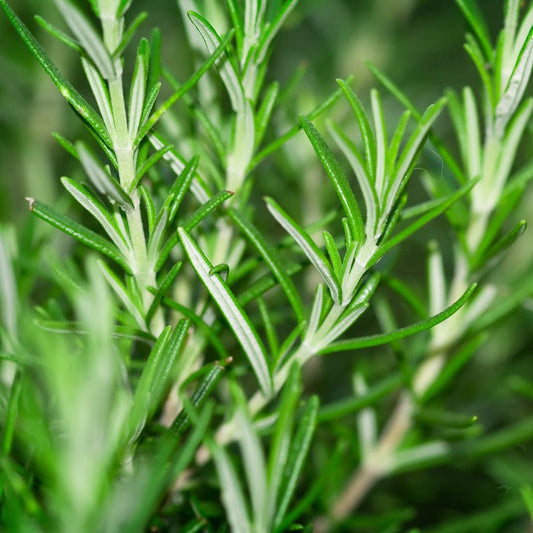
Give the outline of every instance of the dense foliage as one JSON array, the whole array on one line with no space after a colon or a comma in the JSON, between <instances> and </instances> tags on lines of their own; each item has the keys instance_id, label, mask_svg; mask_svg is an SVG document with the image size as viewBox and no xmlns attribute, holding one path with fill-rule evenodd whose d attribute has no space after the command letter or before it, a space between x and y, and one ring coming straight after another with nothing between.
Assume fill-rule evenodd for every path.
<instances>
[{"instance_id":1,"label":"dense foliage","mask_svg":"<svg viewBox=\"0 0 533 533\"><path fill-rule=\"evenodd\" d=\"M183 0L149 3L142 0L55 0L49 3L0 0L3 49L0 58L2 221L0 228L0 523L3 531L162 531L205 532L364 531L524 531L533 519L533 464L531 460L533 381L529 333L533 259L527 231L533 101L527 90L533 65L533 3L514 0L480 9L475 0L448 2L376 2L272 0Z\"/></svg>"}]
</instances>

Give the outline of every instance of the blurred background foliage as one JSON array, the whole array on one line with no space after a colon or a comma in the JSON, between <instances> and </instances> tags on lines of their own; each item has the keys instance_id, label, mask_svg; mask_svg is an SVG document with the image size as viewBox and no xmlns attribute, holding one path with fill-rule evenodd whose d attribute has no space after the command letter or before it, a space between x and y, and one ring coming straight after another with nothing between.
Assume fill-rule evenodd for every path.
<instances>
[{"instance_id":1,"label":"blurred background foliage","mask_svg":"<svg viewBox=\"0 0 533 533\"><path fill-rule=\"evenodd\" d=\"M459 90L466 85L478 85L474 69L463 50L466 25L454 2L447 0L302 0L276 42L268 76L287 87L297 82L286 98L284 109L274 120L280 131L296 122L298 114L309 110L336 89L335 79L353 75L356 91L367 104L369 88L378 85L364 63L371 60L403 89L421 110L450 87ZM50 82L13 31L5 17L0 17L0 222L14 224L20 235L34 234L33 243L52 237L57 253L70 253L72 241L28 216L25 195L68 208L68 199L60 193L59 176L77 176L77 164L56 143L50 133L55 130L70 139L86 135ZM364 502L360 512L344 530L386 531L389 524L400 524L402 532L415 524L425 532L466 531L526 531L520 489L523 483L533 479L533 444L480 458L460 459L451 464L399 475L381 483ZM483 431L491 431L533 415L532 400L521 388L522 378L533 380L531 302L493 329L476 356L455 381L452 388L436 400L440 407L478 416ZM307 140L302 134L256 169L254 197L258 205L259 226L281 234L258 201L263 194L283 199L284 207L297 219L312 223L334 205L334 199ZM336 493L347 475L343 464L357 464L358 452L354 414L319 427L305 476L310 480L321 480L322 490L316 496L318 513L327 509L328 494ZM351 393L350 376L357 367L372 383L395 367L394 353L388 347L316 360L308 367L308 386L327 403ZM155 25L162 29L164 64L181 81L192 72L193 61L185 39L183 25L174 1L135 0L129 17L145 9L150 15L143 25L146 33ZM426 243L429 238L437 239L445 252L450 245L444 218L418 234L387 261L395 262L395 273L422 297L426 297ZM11 4L76 87L85 87L77 56L45 33L32 18L35 13L63 27L53 3L38 0L12 0ZM43 280L20 291L32 304L40 304L56 290L48 279L47 257L25 248L18 259L34 266L18 264L20 277L39 265ZM533 265L530 231L520 240L498 270L498 278L511 283ZM448 179L441 159L427 149L417 172ZM502 2L481 3L493 35L502 26ZM354 126L346 103L339 102L327 117ZM529 191L510 223L529 218L533 199ZM357 324L361 335L378 331L376 317L369 313ZM449 119L444 116L435 127L455 152ZM413 315L402 302L394 304L400 326L413 322ZM383 90L385 111L396 118L402 112L398 103ZM523 141L521 162L532 155L531 128ZM425 197L415 172L411 192L412 197ZM183 127L190 127L191 116L178 106L176 113L183 121ZM394 398L383 400L381 416L386 419ZM338 464L325 479L320 472L332 461ZM398 300L391 291L382 289L380 297ZM436 428L421 425L419 431L436 432ZM407 345L416 353L416 338Z\"/></svg>"}]
</instances>

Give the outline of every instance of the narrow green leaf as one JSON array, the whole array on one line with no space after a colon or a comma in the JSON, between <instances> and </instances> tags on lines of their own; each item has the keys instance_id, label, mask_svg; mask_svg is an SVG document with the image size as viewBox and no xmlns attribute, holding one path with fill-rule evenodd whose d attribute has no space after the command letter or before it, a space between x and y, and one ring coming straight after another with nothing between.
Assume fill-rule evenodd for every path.
<instances>
[{"instance_id":1,"label":"narrow green leaf","mask_svg":"<svg viewBox=\"0 0 533 533\"><path fill-rule=\"evenodd\" d=\"M134 36L138 28L142 23L148 17L148 13L145 10L137 15L135 19L130 23L126 29L120 42L116 48L112 53L113 58L119 58L127 47Z\"/></svg>"},{"instance_id":2,"label":"narrow green leaf","mask_svg":"<svg viewBox=\"0 0 533 533\"><path fill-rule=\"evenodd\" d=\"M253 532L247 510L245 498L239 482L239 478L227 452L220 446L212 441L207 441L215 463L220 481L222 493L222 499L228 518L231 529L235 533L251 533Z\"/></svg>"},{"instance_id":3,"label":"narrow green leaf","mask_svg":"<svg viewBox=\"0 0 533 533\"><path fill-rule=\"evenodd\" d=\"M169 220L172 221L175 217L185 195L192 182L198 168L199 160L199 156L194 156L187 162L175 182L170 191L174 198L171 206Z\"/></svg>"},{"instance_id":4,"label":"narrow green leaf","mask_svg":"<svg viewBox=\"0 0 533 533\"><path fill-rule=\"evenodd\" d=\"M95 186L99 192L105 195L111 200L119 204L120 207L126 211L128 211L134 207L129 196L111 174L102 168L96 158L84 143L78 141L75 146L84 170L88 177Z\"/></svg>"},{"instance_id":5,"label":"narrow green leaf","mask_svg":"<svg viewBox=\"0 0 533 533\"><path fill-rule=\"evenodd\" d=\"M521 494L529 514L531 522L533 522L533 486L529 485L524 485L521 489Z\"/></svg>"},{"instance_id":6,"label":"narrow green leaf","mask_svg":"<svg viewBox=\"0 0 533 533\"><path fill-rule=\"evenodd\" d=\"M158 150L147 159L137 171L136 175L129 188L127 193L131 194L136 187L147 171L155 165L172 147L171 145L168 145Z\"/></svg>"},{"instance_id":7,"label":"narrow green leaf","mask_svg":"<svg viewBox=\"0 0 533 533\"><path fill-rule=\"evenodd\" d=\"M71 105L74 110L94 131L108 146L112 146L112 141L102 120L93 108L88 103L63 76L28 29L8 4L5 0L0 0L0 5L6 14L9 20L25 44L47 74L59 90L67 102Z\"/></svg>"},{"instance_id":8,"label":"narrow green leaf","mask_svg":"<svg viewBox=\"0 0 533 533\"><path fill-rule=\"evenodd\" d=\"M269 351L272 354L277 354L279 350L279 342L274 323L266 303L263 297L259 297L257 300L257 304L258 308L264 328L265 333L267 338Z\"/></svg>"},{"instance_id":9,"label":"narrow green leaf","mask_svg":"<svg viewBox=\"0 0 533 533\"><path fill-rule=\"evenodd\" d=\"M193 407L198 408L202 407L205 403L214 389L229 364L231 364L231 358L221 362L217 361L210 365L210 369L206 376L195 390L190 399L190 403ZM191 421L190 416L184 408L174 420L169 429L175 436L180 436L189 428Z\"/></svg>"},{"instance_id":10,"label":"narrow green leaf","mask_svg":"<svg viewBox=\"0 0 533 533\"><path fill-rule=\"evenodd\" d=\"M19 402L22 390L22 376L20 368L15 374L9 390L9 398L4 416L4 422L2 448L3 453L6 457L10 455L12 445L15 432L15 428L18 416Z\"/></svg>"},{"instance_id":11,"label":"narrow green leaf","mask_svg":"<svg viewBox=\"0 0 533 533\"><path fill-rule=\"evenodd\" d=\"M389 175L392 175L392 168L389 173L386 167L387 159L387 148L388 142L385 122L381 100L379 93L375 88L371 92L371 101L373 121L375 130L375 144L376 156L375 179L374 187L381 204L385 203L385 194L389 185L388 181Z\"/></svg>"},{"instance_id":12,"label":"narrow green leaf","mask_svg":"<svg viewBox=\"0 0 533 533\"><path fill-rule=\"evenodd\" d=\"M421 115L415 106L409 99L387 76L371 63L367 61L367 66L385 88L408 110L416 121L420 121ZM454 158L445 147L439 137L430 131L429 134L429 139L440 155L459 183L463 184L467 181L460 167Z\"/></svg>"},{"instance_id":13,"label":"narrow green leaf","mask_svg":"<svg viewBox=\"0 0 533 533\"><path fill-rule=\"evenodd\" d=\"M217 48L213 52L210 56L180 88L171 96L153 113L148 121L141 127L134 144L136 147L140 142L153 127L165 112L195 85L200 79L216 62L224 52L233 37L234 31L230 30Z\"/></svg>"},{"instance_id":14,"label":"narrow green leaf","mask_svg":"<svg viewBox=\"0 0 533 533\"><path fill-rule=\"evenodd\" d=\"M527 223L524 219L515 225L512 230L502 237L491 246L484 257L488 260L493 258L506 250L523 234L527 227Z\"/></svg>"},{"instance_id":15,"label":"narrow green leaf","mask_svg":"<svg viewBox=\"0 0 533 533\"><path fill-rule=\"evenodd\" d=\"M323 237L326 249L328 253L333 270L337 279L341 279L342 261L338 248L332 235L329 232L325 231L323 233Z\"/></svg>"},{"instance_id":16,"label":"narrow green leaf","mask_svg":"<svg viewBox=\"0 0 533 533\"><path fill-rule=\"evenodd\" d=\"M365 228L367 237L373 236L376 230L377 219L379 215L379 202L373 184L375 175L371 177L362 157L355 145L348 138L335 124L330 123L330 131L335 141L350 164L355 175L364 198L366 213L366 219Z\"/></svg>"},{"instance_id":17,"label":"narrow green leaf","mask_svg":"<svg viewBox=\"0 0 533 533\"><path fill-rule=\"evenodd\" d=\"M242 57L242 51L244 35L244 28L243 28L241 11L238 4L237 0L226 0L226 4L231 17L232 25L235 29L235 33L237 44L238 57Z\"/></svg>"},{"instance_id":18,"label":"narrow green leaf","mask_svg":"<svg viewBox=\"0 0 533 533\"><path fill-rule=\"evenodd\" d=\"M230 208L227 213L242 231L264 260L280 284L288 299L295 313L298 322L304 320L304 315L303 304L294 284L281 263L278 257L275 249L268 245L261 233L257 229L240 211Z\"/></svg>"},{"instance_id":19,"label":"narrow green leaf","mask_svg":"<svg viewBox=\"0 0 533 533\"><path fill-rule=\"evenodd\" d=\"M228 56L224 53L224 59L220 60L215 63L218 69L229 96L233 110L237 113L243 109L245 96L240 78L234 66L230 61ZM204 42L209 53L212 54L220 47L222 41L214 29L206 19L199 14L192 11L188 13L188 17L200 34Z\"/></svg>"},{"instance_id":20,"label":"narrow green leaf","mask_svg":"<svg viewBox=\"0 0 533 533\"><path fill-rule=\"evenodd\" d=\"M156 218L156 212L155 207L152 196L145 184L141 183L138 186L138 190L145 208L146 216L148 223L148 233L150 234L153 230L155 226Z\"/></svg>"},{"instance_id":21,"label":"narrow green leaf","mask_svg":"<svg viewBox=\"0 0 533 533\"><path fill-rule=\"evenodd\" d=\"M190 320L206 339L211 343L213 347L218 353L223 360L230 358L230 356L223 345L218 336L220 328L218 324L213 324L210 319L207 323L203 317L196 314L189 307L182 305L168 297L164 296L162 300L163 304L172 309L177 311ZM152 294L156 292L155 290L151 290Z\"/></svg>"},{"instance_id":22,"label":"narrow green leaf","mask_svg":"<svg viewBox=\"0 0 533 533\"><path fill-rule=\"evenodd\" d=\"M482 50L475 38L471 35L467 33L466 38L467 43L463 46L470 57L474 65L483 84L487 96L487 105L490 105L491 112L497 105L497 98L500 92L499 88L493 87L496 85L493 81L486 67L487 63Z\"/></svg>"},{"instance_id":23,"label":"narrow green leaf","mask_svg":"<svg viewBox=\"0 0 533 533\"><path fill-rule=\"evenodd\" d=\"M470 427L477 422L478 417L474 415L468 415L461 413L451 412L446 410L423 407L417 410L414 414L414 419L423 424L440 427L458 429L462 429Z\"/></svg>"},{"instance_id":24,"label":"narrow green leaf","mask_svg":"<svg viewBox=\"0 0 533 533\"><path fill-rule=\"evenodd\" d=\"M158 260L159 256L160 247L166 231L168 223L168 210L165 208L160 211L148 241L147 252L147 257L149 264L156 264Z\"/></svg>"},{"instance_id":25,"label":"narrow green leaf","mask_svg":"<svg viewBox=\"0 0 533 533\"><path fill-rule=\"evenodd\" d=\"M148 41L144 37L139 43L129 96L128 129L131 142L135 141L141 121L143 112L149 65L150 49Z\"/></svg>"},{"instance_id":26,"label":"narrow green leaf","mask_svg":"<svg viewBox=\"0 0 533 533\"><path fill-rule=\"evenodd\" d=\"M424 141L433 123L439 115L446 104L446 98L444 97L434 104L429 106L421 117L415 130L409 139L401 154L391 179L387 193L387 200L384 212L388 213L393 204L403 189L415 162L422 147Z\"/></svg>"},{"instance_id":27,"label":"narrow green leaf","mask_svg":"<svg viewBox=\"0 0 533 533\"><path fill-rule=\"evenodd\" d=\"M68 0L54 0L67 25L68 25L100 72L105 79L110 80L115 78L115 72L111 58L100 37L94 29L83 13Z\"/></svg>"},{"instance_id":28,"label":"narrow green leaf","mask_svg":"<svg viewBox=\"0 0 533 533\"><path fill-rule=\"evenodd\" d=\"M468 300L478 285L474 282L457 301L443 311L427 319L389 333L367 336L352 340L335 342L324 348L320 352L321 354L358 349L390 343L394 341L432 328L445 320L457 312Z\"/></svg>"},{"instance_id":29,"label":"narrow green leaf","mask_svg":"<svg viewBox=\"0 0 533 533\"><path fill-rule=\"evenodd\" d=\"M190 323L189 319L180 319L176 325L161 355L156 361L155 371L152 377L150 389L152 409L155 409L177 377L179 366L179 357L182 349L187 339Z\"/></svg>"},{"instance_id":30,"label":"narrow green leaf","mask_svg":"<svg viewBox=\"0 0 533 533\"><path fill-rule=\"evenodd\" d=\"M258 44L255 60L255 64L261 64L265 59L272 41L289 15L296 6L299 0L287 0L277 14L276 18L266 26L266 30L263 34Z\"/></svg>"},{"instance_id":31,"label":"narrow green leaf","mask_svg":"<svg viewBox=\"0 0 533 533\"><path fill-rule=\"evenodd\" d=\"M174 264L167 273L161 282L155 294L149 309L146 314L146 321L148 325L149 325L164 295L165 295L176 278L182 266L182 262L181 261Z\"/></svg>"},{"instance_id":32,"label":"narrow green leaf","mask_svg":"<svg viewBox=\"0 0 533 533\"><path fill-rule=\"evenodd\" d=\"M294 493L299 476L312 441L312 437L316 428L319 405L319 400L317 396L313 396L307 403L297 431L292 443L284 472L280 493L283 495L277 506L277 512L274 520L274 524L277 528L282 522Z\"/></svg>"},{"instance_id":33,"label":"narrow green leaf","mask_svg":"<svg viewBox=\"0 0 533 533\"><path fill-rule=\"evenodd\" d=\"M223 203L235 194L231 191L220 191L205 203L181 224L184 229L189 232L195 227L207 216L211 213Z\"/></svg>"},{"instance_id":34,"label":"narrow green leaf","mask_svg":"<svg viewBox=\"0 0 533 533\"><path fill-rule=\"evenodd\" d=\"M150 55L149 74L147 84L149 90L159 83L159 80L161 76L161 31L157 28L153 28L150 39Z\"/></svg>"},{"instance_id":35,"label":"narrow green leaf","mask_svg":"<svg viewBox=\"0 0 533 533\"><path fill-rule=\"evenodd\" d=\"M268 472L269 503L271 507L268 511L269 517L270 522L277 513L278 503L283 497L280 490L290 450L292 428L294 424L294 416L297 405L301 395L302 389L300 377L300 369L298 363L293 363L290 370L289 375L282 391L278 412L278 418L276 422L271 448L268 460Z\"/></svg>"},{"instance_id":36,"label":"narrow green leaf","mask_svg":"<svg viewBox=\"0 0 533 533\"><path fill-rule=\"evenodd\" d=\"M124 285L119 279L117 275L108 267L106 263L101 260L98 260L98 265L107 281L122 302L129 313L135 320L141 330L146 330L146 324L141 310L137 305L129 292Z\"/></svg>"},{"instance_id":37,"label":"narrow green leaf","mask_svg":"<svg viewBox=\"0 0 533 533\"><path fill-rule=\"evenodd\" d=\"M28 197L30 211L37 216L50 224L78 240L80 242L96 250L113 260L118 264L127 272L131 272L130 268L124 258L115 245L99 235L71 219L54 210L52 207Z\"/></svg>"},{"instance_id":38,"label":"narrow green leaf","mask_svg":"<svg viewBox=\"0 0 533 533\"><path fill-rule=\"evenodd\" d=\"M254 371L264 395L269 397L273 389L272 379L268 365L268 357L259 337L250 321L227 285L218 274L210 276L209 272L212 266L202 252L184 229L180 227L177 232L193 267L224 315L242 347Z\"/></svg>"},{"instance_id":39,"label":"narrow green leaf","mask_svg":"<svg viewBox=\"0 0 533 533\"><path fill-rule=\"evenodd\" d=\"M80 43L51 24L39 15L37 15L33 18L35 18L39 25L45 29L45 30L64 44L79 53L81 53L82 49Z\"/></svg>"},{"instance_id":40,"label":"narrow green leaf","mask_svg":"<svg viewBox=\"0 0 533 533\"><path fill-rule=\"evenodd\" d=\"M339 282L334 273L326 258L304 229L297 225L295 221L289 217L273 199L269 198L265 198L266 203L269 210L274 217L296 242L308 258L318 271L329 289L332 297L335 302L339 303L341 298L340 291Z\"/></svg>"},{"instance_id":41,"label":"narrow green leaf","mask_svg":"<svg viewBox=\"0 0 533 533\"><path fill-rule=\"evenodd\" d=\"M348 101L355 115L361 134L365 150L366 163L368 166L368 174L371 180L374 180L376 168L376 142L368 116L358 97L349 86L347 83L342 80L338 79L337 82Z\"/></svg>"},{"instance_id":42,"label":"narrow green leaf","mask_svg":"<svg viewBox=\"0 0 533 533\"><path fill-rule=\"evenodd\" d=\"M237 407L234 419L239 436L238 441L251 502L251 506L254 528L258 531L268 531L268 516L270 504L268 498L266 465L260 439L252 423L251 417L248 411L248 404L243 392L232 382L232 393Z\"/></svg>"},{"instance_id":43,"label":"narrow green leaf","mask_svg":"<svg viewBox=\"0 0 533 533\"><path fill-rule=\"evenodd\" d=\"M478 39L482 47L485 54L485 61L488 62L492 61L493 49L490 40L488 28L481 11L475 0L456 0L456 2L463 13L464 16L472 28Z\"/></svg>"},{"instance_id":44,"label":"narrow green leaf","mask_svg":"<svg viewBox=\"0 0 533 533\"><path fill-rule=\"evenodd\" d=\"M255 123L255 145L256 149L260 145L269 122L279 93L279 82L274 82L269 85L266 91L260 106L256 114Z\"/></svg>"},{"instance_id":45,"label":"narrow green leaf","mask_svg":"<svg viewBox=\"0 0 533 533\"><path fill-rule=\"evenodd\" d=\"M64 150L77 160L79 160L79 156L75 147L73 144L60 134L56 132L52 132L52 135Z\"/></svg>"},{"instance_id":46,"label":"narrow green leaf","mask_svg":"<svg viewBox=\"0 0 533 533\"><path fill-rule=\"evenodd\" d=\"M387 151L387 168L391 171L395 168L398 155L401 143L408 123L411 116L411 111L407 110L402 113L396 129L391 140L389 147Z\"/></svg>"},{"instance_id":47,"label":"narrow green leaf","mask_svg":"<svg viewBox=\"0 0 533 533\"><path fill-rule=\"evenodd\" d=\"M172 326L167 326L160 334L147 359L136 387L132 402L129 420L130 424L130 429L133 433L133 438L137 437L145 423L152 413L152 408L156 406L151 401L151 391L154 378L159 362L171 336L172 330Z\"/></svg>"},{"instance_id":48,"label":"narrow green leaf","mask_svg":"<svg viewBox=\"0 0 533 533\"><path fill-rule=\"evenodd\" d=\"M157 99L162 85L160 82L156 82L153 86L150 87L144 103L143 110L141 116L140 123L141 129L145 132L142 136L140 135L135 139L134 146L138 146L146 136L147 132L144 127L148 120L149 114L150 114Z\"/></svg>"},{"instance_id":49,"label":"narrow green leaf","mask_svg":"<svg viewBox=\"0 0 533 533\"><path fill-rule=\"evenodd\" d=\"M122 18L130 7L133 0L120 0L120 5L119 3L116 15L117 18Z\"/></svg>"},{"instance_id":50,"label":"narrow green leaf","mask_svg":"<svg viewBox=\"0 0 533 533\"><path fill-rule=\"evenodd\" d=\"M124 257L129 257L131 253L130 245L124 234L120 231L115 221L110 215L102 204L84 187L67 177L62 177L61 181L63 185L79 204L83 207L97 220L120 251Z\"/></svg>"},{"instance_id":51,"label":"narrow green leaf","mask_svg":"<svg viewBox=\"0 0 533 533\"><path fill-rule=\"evenodd\" d=\"M97 69L93 67L92 63L83 57L81 57L82 65L88 80L99 110L106 126L107 130L114 140L116 136L113 114L109 95L103 79L100 75Z\"/></svg>"},{"instance_id":52,"label":"narrow green leaf","mask_svg":"<svg viewBox=\"0 0 533 533\"><path fill-rule=\"evenodd\" d=\"M334 187L348 219L354 238L357 242L362 244L365 239L365 235L364 224L357 201L342 170L338 162L322 137L311 122L304 116L300 117L301 124L314 149Z\"/></svg>"}]
</instances>

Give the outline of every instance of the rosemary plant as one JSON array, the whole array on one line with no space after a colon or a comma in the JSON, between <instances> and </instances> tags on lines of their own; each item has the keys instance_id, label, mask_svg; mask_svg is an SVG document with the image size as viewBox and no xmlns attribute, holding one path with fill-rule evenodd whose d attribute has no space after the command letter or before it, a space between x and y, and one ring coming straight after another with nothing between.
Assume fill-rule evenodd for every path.
<instances>
[{"instance_id":1,"label":"rosemary plant","mask_svg":"<svg viewBox=\"0 0 533 533\"><path fill-rule=\"evenodd\" d=\"M295 0L178 0L174 15L188 47L192 73L171 65L164 32L156 28L139 38L148 13L135 14L142 0L53 0L61 23L36 18L40 28L78 57L85 81L74 86L7 0L0 0L6 19L86 129L75 142L56 132L53 136L76 165L72 177L62 176L63 200L52 206L27 190L30 218L25 229L0 228L2 450L0 454L0 522L8 531L233 531L240 532L412 530L471 531L521 527L533 514L533 499L527 460L508 451L533 439L532 417L512 416L483 428L483 412L499 401L496 391L482 403L462 405L461 377L478 371L495 324L508 316L517 318L533 290L532 274L508 267L503 259L519 247L527 222L513 219L533 175L531 163L516 170L533 107L526 93L533 66L533 6L510 0L504 4L504 24L493 46L487 23L475 0L456 0L471 30L465 47L480 77L479 89L446 90L422 111L384 72L371 64L370 70L385 89L354 90L352 78L343 79L320 101L302 103L296 94L301 71L285 84L275 79L276 44L287 22L301 20L307 7ZM452 470L457 460L472 464L501 483L519 488L481 509L469 500L463 526L443 511L433 522L425 517L420 500L407 476L439 466ZM312 167L326 192L318 220L303 222L287 179L309 183L293 162L307 150L305 169ZM415 275L426 260L413 246L413 237L427 241L427 289L402 268L402 257L416 256ZM509 380L517 396L532 399L533 383L526 372ZM434 507L440 505L447 481L431 480ZM43 220L67 236L59 245L36 219ZM314 364L325 376L320 386L308 374ZM388 111L396 99L405 110L397 120ZM430 166L428 153L440 157L440 175ZM350 375L345 377L340 361L349 361ZM447 115L452 119L449 133L442 134Z\"/></svg>"}]
</instances>

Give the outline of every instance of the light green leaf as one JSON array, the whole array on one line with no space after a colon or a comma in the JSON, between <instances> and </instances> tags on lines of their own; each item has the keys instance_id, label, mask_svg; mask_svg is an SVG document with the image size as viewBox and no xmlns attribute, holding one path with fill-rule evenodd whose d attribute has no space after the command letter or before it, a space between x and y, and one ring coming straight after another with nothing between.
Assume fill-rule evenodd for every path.
<instances>
[{"instance_id":1,"label":"light green leaf","mask_svg":"<svg viewBox=\"0 0 533 533\"><path fill-rule=\"evenodd\" d=\"M248 488L250 495L254 528L258 531L268 531L268 514L270 505L268 500L267 479L265 460L260 440L254 428L247 409L247 403L242 392L235 385L232 390L238 406L235 416L235 422L239 437L238 441L243 461Z\"/></svg>"},{"instance_id":2,"label":"light green leaf","mask_svg":"<svg viewBox=\"0 0 533 533\"><path fill-rule=\"evenodd\" d=\"M112 139L116 138L115 128L113 114L111 108L111 104L108 92L104 82L97 69L95 69L90 61L82 57L82 65L85 72L95 99L107 129Z\"/></svg>"},{"instance_id":3,"label":"light green leaf","mask_svg":"<svg viewBox=\"0 0 533 533\"><path fill-rule=\"evenodd\" d=\"M137 323L141 330L146 330L146 324L141 311L133 300L123 284L118 278L116 274L109 268L105 262L98 260L98 265L107 281L124 305L127 310Z\"/></svg>"},{"instance_id":4,"label":"light green leaf","mask_svg":"<svg viewBox=\"0 0 533 533\"><path fill-rule=\"evenodd\" d=\"M136 138L143 113L147 78L148 73L150 50L149 44L147 40L143 38L140 42L138 49L134 72L133 73L129 97L128 127L130 140L133 142Z\"/></svg>"},{"instance_id":5,"label":"light green leaf","mask_svg":"<svg viewBox=\"0 0 533 533\"><path fill-rule=\"evenodd\" d=\"M199 248L186 231L180 227L177 232L193 267L224 315L242 347L254 371L264 395L269 397L273 389L272 379L268 365L268 357L260 339L249 319L231 291L219 274L209 275L212 266Z\"/></svg>"},{"instance_id":6,"label":"light green leaf","mask_svg":"<svg viewBox=\"0 0 533 533\"><path fill-rule=\"evenodd\" d=\"M335 275L331 266L324 255L306 232L271 198L265 198L269 211L280 224L292 237L318 271L329 289L332 297L335 302L339 303L341 299L339 282Z\"/></svg>"},{"instance_id":7,"label":"light green leaf","mask_svg":"<svg viewBox=\"0 0 533 533\"><path fill-rule=\"evenodd\" d=\"M238 113L243 110L245 102L245 96L240 77L233 65L225 53L223 58L217 60L215 64L219 70L221 76L229 96L233 110ZM202 37L209 53L214 54L216 50L221 47L222 41L214 29L207 20L197 13L190 11L188 17Z\"/></svg>"},{"instance_id":8,"label":"light green leaf","mask_svg":"<svg viewBox=\"0 0 533 533\"><path fill-rule=\"evenodd\" d=\"M105 195L111 200L119 204L120 207L126 211L128 211L134 207L129 196L109 173L101 167L98 161L85 144L79 141L75 146L83 167L88 177L95 186L99 192Z\"/></svg>"},{"instance_id":9,"label":"light green leaf","mask_svg":"<svg viewBox=\"0 0 533 533\"><path fill-rule=\"evenodd\" d=\"M85 208L93 217L97 219L108 235L120 251L125 257L129 257L131 253L130 243L128 239L119 229L116 223L104 207L90 191L69 178L63 177L61 180L62 184L81 206Z\"/></svg>"},{"instance_id":10,"label":"light green leaf","mask_svg":"<svg viewBox=\"0 0 533 533\"><path fill-rule=\"evenodd\" d=\"M503 94L496 107L495 114L494 130L497 136L501 137L510 119L511 119L519 104L529 81L533 65L533 28L531 28L527 40L522 49L515 67Z\"/></svg>"},{"instance_id":11,"label":"light green leaf","mask_svg":"<svg viewBox=\"0 0 533 533\"><path fill-rule=\"evenodd\" d=\"M374 185L376 192L381 204L384 204L386 190L388 185L389 171L392 175L392 169L387 169L387 148L388 142L385 121L380 97L378 91L374 89L371 92L371 102L373 119L375 131L376 160L375 177L375 181Z\"/></svg>"},{"instance_id":12,"label":"light green leaf","mask_svg":"<svg viewBox=\"0 0 533 533\"><path fill-rule=\"evenodd\" d=\"M54 0L65 21L79 41L104 78L111 81L116 76L111 58L100 37L94 29L83 13L68 0Z\"/></svg>"},{"instance_id":13,"label":"light green leaf","mask_svg":"<svg viewBox=\"0 0 533 533\"><path fill-rule=\"evenodd\" d=\"M454 314L469 300L478 285L474 282L460 298L445 310L427 319L389 333L367 336L356 339L336 342L331 344L320 351L321 354L358 349L390 343L394 341L432 328L445 320Z\"/></svg>"},{"instance_id":14,"label":"light green leaf","mask_svg":"<svg viewBox=\"0 0 533 533\"><path fill-rule=\"evenodd\" d=\"M149 264L153 265L157 262L160 248L167 228L168 218L168 209L162 209L155 223L153 230L150 235L147 250L147 257Z\"/></svg>"},{"instance_id":15,"label":"light green leaf","mask_svg":"<svg viewBox=\"0 0 533 533\"><path fill-rule=\"evenodd\" d=\"M211 441L210 448L217 470L222 491L222 498L227 514L231 529L235 533L253 533L250 523L245 498L239 483L239 478L232 464L227 452L220 446Z\"/></svg>"}]
</instances>

